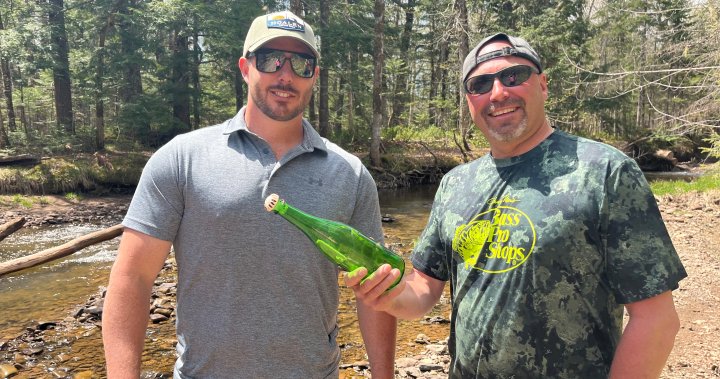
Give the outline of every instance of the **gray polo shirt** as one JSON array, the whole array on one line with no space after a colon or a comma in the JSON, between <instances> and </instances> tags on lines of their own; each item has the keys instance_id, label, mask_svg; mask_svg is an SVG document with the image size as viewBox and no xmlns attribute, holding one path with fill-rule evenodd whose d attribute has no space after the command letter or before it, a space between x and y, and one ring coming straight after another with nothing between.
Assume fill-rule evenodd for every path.
<instances>
[{"instance_id":1,"label":"gray polo shirt","mask_svg":"<svg viewBox=\"0 0 720 379\"><path fill-rule=\"evenodd\" d=\"M265 211L263 201L268 194L277 193L291 204L314 215L350 224L377 241L383 241L377 193L374 180L358 158L323 138L303 119L304 141L277 161L268 144L246 128L243 108L234 118L223 123L178 136L157 151L147 163L123 224L127 227L173 243L178 267L177 326L179 356L175 368L175 378L314 378L337 377L340 356L337 342L338 271L299 230L279 216Z\"/></svg>"}]
</instances>

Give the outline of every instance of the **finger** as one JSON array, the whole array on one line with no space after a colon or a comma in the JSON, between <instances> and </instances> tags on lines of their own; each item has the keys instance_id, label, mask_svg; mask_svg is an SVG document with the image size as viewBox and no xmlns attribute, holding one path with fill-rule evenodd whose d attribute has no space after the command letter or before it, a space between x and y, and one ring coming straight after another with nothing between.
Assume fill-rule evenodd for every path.
<instances>
[{"instance_id":1,"label":"finger","mask_svg":"<svg viewBox=\"0 0 720 379\"><path fill-rule=\"evenodd\" d=\"M387 273L387 275L383 276L381 280L378 279L377 283L372 288L366 292L366 297L370 298L374 298L382 296L388 289L393 283L395 283L400 276L400 271L397 269L390 269ZM377 270L380 271L380 269Z\"/></svg>"},{"instance_id":2,"label":"finger","mask_svg":"<svg viewBox=\"0 0 720 379\"><path fill-rule=\"evenodd\" d=\"M350 272L346 272L344 275L344 282L347 287L354 287L361 283L362 279L366 276L368 272L366 268L360 267Z\"/></svg>"},{"instance_id":3,"label":"finger","mask_svg":"<svg viewBox=\"0 0 720 379\"><path fill-rule=\"evenodd\" d=\"M391 272L393 268L388 264L383 264L374 272L361 281L360 288L362 293L367 294L374 290L378 285L380 285Z\"/></svg>"}]
</instances>

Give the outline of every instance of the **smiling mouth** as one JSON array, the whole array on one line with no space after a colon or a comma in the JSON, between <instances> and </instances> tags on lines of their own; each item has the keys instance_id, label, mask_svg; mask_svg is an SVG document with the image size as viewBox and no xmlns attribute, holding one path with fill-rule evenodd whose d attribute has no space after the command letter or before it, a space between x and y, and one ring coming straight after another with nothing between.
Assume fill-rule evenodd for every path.
<instances>
[{"instance_id":1,"label":"smiling mouth","mask_svg":"<svg viewBox=\"0 0 720 379\"><path fill-rule=\"evenodd\" d=\"M294 95L289 92L276 90L272 90L271 93L272 93L276 96L284 98L289 98L293 96Z\"/></svg>"},{"instance_id":2,"label":"smiling mouth","mask_svg":"<svg viewBox=\"0 0 720 379\"><path fill-rule=\"evenodd\" d=\"M506 108L495 111L489 113L489 115L493 117L497 117L506 114L511 113L517 110L519 108L515 107L511 107L513 108Z\"/></svg>"}]
</instances>

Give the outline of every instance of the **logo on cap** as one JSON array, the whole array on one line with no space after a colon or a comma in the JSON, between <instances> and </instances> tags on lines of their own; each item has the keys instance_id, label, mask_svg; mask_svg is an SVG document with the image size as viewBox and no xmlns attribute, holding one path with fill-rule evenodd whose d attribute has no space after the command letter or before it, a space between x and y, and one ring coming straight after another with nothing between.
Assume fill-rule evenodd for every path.
<instances>
[{"instance_id":1,"label":"logo on cap","mask_svg":"<svg viewBox=\"0 0 720 379\"><path fill-rule=\"evenodd\" d=\"M268 29L273 28L301 32L305 32L304 22L300 19L292 17L286 14L282 14L280 15L276 15L271 18L268 18L266 25Z\"/></svg>"}]
</instances>

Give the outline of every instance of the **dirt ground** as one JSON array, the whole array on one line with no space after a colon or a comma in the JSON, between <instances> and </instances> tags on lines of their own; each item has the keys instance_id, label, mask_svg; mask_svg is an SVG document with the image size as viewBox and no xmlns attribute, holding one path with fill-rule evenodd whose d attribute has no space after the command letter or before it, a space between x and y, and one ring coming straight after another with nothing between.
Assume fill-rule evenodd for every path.
<instances>
[{"instance_id":1,"label":"dirt ground","mask_svg":"<svg viewBox=\"0 0 720 379\"><path fill-rule=\"evenodd\" d=\"M681 322L681 328L677 336L674 349L669 358L661 378L720 378L720 254L720 190L707 193L666 196L657 199L674 243L689 275L674 293L676 306ZM63 214L69 212L82 214L94 209L106 207L110 203L118 206L129 199L123 196L110 198L90 198L79 201L72 201L59 197L46 197L42 204L38 203L29 208L19 206L8 197L0 197L0 223L8 222L12 217L26 216L30 223L37 223L49 214ZM418 328L409 334L427 333L422 323L403 324L401 329L413 325Z\"/></svg>"},{"instance_id":2,"label":"dirt ground","mask_svg":"<svg viewBox=\"0 0 720 379\"><path fill-rule=\"evenodd\" d=\"M720 190L709 193L661 197L659 204L674 244L688 273L688 277L682 281L678 290L674 291L675 303L681 322L681 328L676 338L674 349L670 356L662 378L720 378L720 253Z\"/></svg>"}]
</instances>

